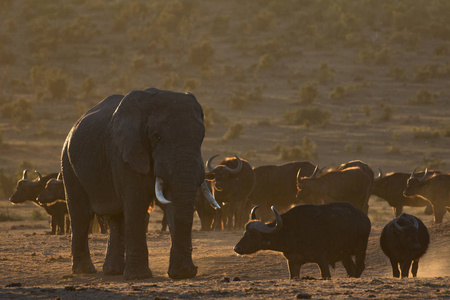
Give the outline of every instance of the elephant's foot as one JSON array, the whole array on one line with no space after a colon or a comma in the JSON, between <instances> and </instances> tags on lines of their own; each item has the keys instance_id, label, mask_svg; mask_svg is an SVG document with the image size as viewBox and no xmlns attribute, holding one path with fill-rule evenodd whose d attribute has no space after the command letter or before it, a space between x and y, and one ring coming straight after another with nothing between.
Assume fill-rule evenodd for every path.
<instances>
[{"instance_id":1,"label":"elephant's foot","mask_svg":"<svg viewBox=\"0 0 450 300\"><path fill-rule=\"evenodd\" d=\"M72 267L72 271L74 274L89 273L96 273L96 270L94 266L90 260L89 261L85 260L86 261L74 262L73 263Z\"/></svg>"},{"instance_id":2,"label":"elephant's foot","mask_svg":"<svg viewBox=\"0 0 450 300\"><path fill-rule=\"evenodd\" d=\"M187 279L195 277L197 273L197 267L193 265L189 266L183 266L182 268L176 269L172 267L169 268L168 274L171 279Z\"/></svg>"},{"instance_id":3,"label":"elephant's foot","mask_svg":"<svg viewBox=\"0 0 450 300\"><path fill-rule=\"evenodd\" d=\"M148 266L145 266L141 267L137 267L135 268L127 267L124 272L124 276L125 280L144 279L149 278L153 278L152 273Z\"/></svg>"},{"instance_id":4,"label":"elephant's foot","mask_svg":"<svg viewBox=\"0 0 450 300\"><path fill-rule=\"evenodd\" d=\"M123 260L123 258L121 262L120 260L114 261L110 260L105 262L103 266L103 271L105 275L122 275L124 272L124 267L125 265Z\"/></svg>"}]
</instances>

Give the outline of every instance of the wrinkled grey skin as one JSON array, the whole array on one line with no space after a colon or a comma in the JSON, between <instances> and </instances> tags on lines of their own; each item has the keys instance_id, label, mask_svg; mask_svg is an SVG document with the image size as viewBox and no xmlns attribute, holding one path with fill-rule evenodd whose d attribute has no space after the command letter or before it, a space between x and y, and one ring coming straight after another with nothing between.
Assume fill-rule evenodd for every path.
<instances>
[{"instance_id":1,"label":"wrinkled grey skin","mask_svg":"<svg viewBox=\"0 0 450 300\"><path fill-rule=\"evenodd\" d=\"M88 225L94 213L109 217L110 234L103 270L105 274L124 274L126 279L135 279L152 277L148 264L148 253L145 226L146 214L151 201L155 196L155 181L157 176L163 180L165 197L172 202L166 209L172 241L168 274L173 279L191 278L196 275L197 269L192 260L191 234L195 197L198 186L204 181L205 172L200 150L204 135L203 112L200 105L192 94L183 94L153 89L142 91L133 91L126 95L111 95L84 114L71 130L65 142L62 153L62 172L72 224L72 246L73 264L72 268L74 273L89 273L96 272L90 257L88 242Z\"/></svg>"}]
</instances>

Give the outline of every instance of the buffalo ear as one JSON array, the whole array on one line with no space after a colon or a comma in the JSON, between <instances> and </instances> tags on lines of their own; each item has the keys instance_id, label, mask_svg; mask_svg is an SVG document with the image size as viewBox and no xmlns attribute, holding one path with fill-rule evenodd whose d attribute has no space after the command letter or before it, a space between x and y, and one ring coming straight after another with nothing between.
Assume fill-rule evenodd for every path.
<instances>
[{"instance_id":1,"label":"buffalo ear","mask_svg":"<svg viewBox=\"0 0 450 300\"><path fill-rule=\"evenodd\" d=\"M150 171L150 155L147 141L143 140L147 136L142 132L143 126L143 122L142 118L144 105L148 109L151 105L151 98L155 94L143 91L132 91L124 97L114 113L111 120L111 139L114 145L118 148L123 160L130 165L133 170L142 174L148 174Z\"/></svg>"}]
</instances>

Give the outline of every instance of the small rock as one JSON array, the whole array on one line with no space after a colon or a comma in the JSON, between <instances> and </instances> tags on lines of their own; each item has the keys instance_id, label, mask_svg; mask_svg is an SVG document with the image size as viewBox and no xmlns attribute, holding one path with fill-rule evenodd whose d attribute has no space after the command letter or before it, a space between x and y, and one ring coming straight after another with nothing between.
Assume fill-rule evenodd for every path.
<instances>
[{"instance_id":1,"label":"small rock","mask_svg":"<svg viewBox=\"0 0 450 300\"><path fill-rule=\"evenodd\" d=\"M68 291L76 291L76 288L73 286L67 286L63 288L65 289L63 290Z\"/></svg>"},{"instance_id":2,"label":"small rock","mask_svg":"<svg viewBox=\"0 0 450 300\"><path fill-rule=\"evenodd\" d=\"M229 283L230 282L230 278L229 277L225 277L220 281L222 282Z\"/></svg>"},{"instance_id":3,"label":"small rock","mask_svg":"<svg viewBox=\"0 0 450 300\"><path fill-rule=\"evenodd\" d=\"M44 255L54 255L52 252L48 251L46 251L46 250L41 253Z\"/></svg>"},{"instance_id":4,"label":"small rock","mask_svg":"<svg viewBox=\"0 0 450 300\"><path fill-rule=\"evenodd\" d=\"M238 277L234 277L232 281L240 281L242 280Z\"/></svg>"},{"instance_id":5,"label":"small rock","mask_svg":"<svg viewBox=\"0 0 450 300\"><path fill-rule=\"evenodd\" d=\"M32 253L31 256L36 256L36 253Z\"/></svg>"},{"instance_id":6,"label":"small rock","mask_svg":"<svg viewBox=\"0 0 450 300\"><path fill-rule=\"evenodd\" d=\"M66 275L62 276L62 279L69 279L75 277L71 274Z\"/></svg>"},{"instance_id":7,"label":"small rock","mask_svg":"<svg viewBox=\"0 0 450 300\"><path fill-rule=\"evenodd\" d=\"M305 293L299 293L297 294L295 299L309 299L313 296L312 295Z\"/></svg>"}]
</instances>

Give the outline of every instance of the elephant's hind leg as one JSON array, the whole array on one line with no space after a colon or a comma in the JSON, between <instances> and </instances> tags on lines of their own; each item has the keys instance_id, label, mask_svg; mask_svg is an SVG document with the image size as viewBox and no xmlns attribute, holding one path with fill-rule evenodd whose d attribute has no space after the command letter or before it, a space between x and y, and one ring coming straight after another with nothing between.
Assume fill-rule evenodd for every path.
<instances>
[{"instance_id":1,"label":"elephant's hind leg","mask_svg":"<svg viewBox=\"0 0 450 300\"><path fill-rule=\"evenodd\" d=\"M103 270L106 275L119 275L123 274L125 265L124 254L125 250L124 239L124 219L123 215L116 215L111 217L109 220L110 236L109 235L107 250L105 262L103 266Z\"/></svg>"},{"instance_id":2,"label":"elephant's hind leg","mask_svg":"<svg viewBox=\"0 0 450 300\"><path fill-rule=\"evenodd\" d=\"M90 208L88 197L75 177L72 172L66 171L64 175L67 203L68 205L72 228L72 254L73 260L72 269L73 273L95 273L96 271L94 266L91 260L88 243L88 236L89 224L93 217L93 213Z\"/></svg>"}]
</instances>

